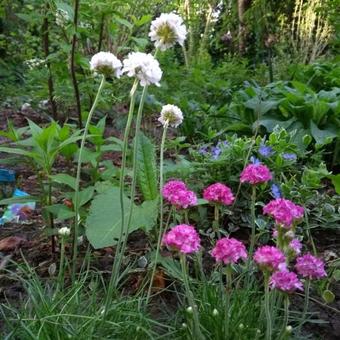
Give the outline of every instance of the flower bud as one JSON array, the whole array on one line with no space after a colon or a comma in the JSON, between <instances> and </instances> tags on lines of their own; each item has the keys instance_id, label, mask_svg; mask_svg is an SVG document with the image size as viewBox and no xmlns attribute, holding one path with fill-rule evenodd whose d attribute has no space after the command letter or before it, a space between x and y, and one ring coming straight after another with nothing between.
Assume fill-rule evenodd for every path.
<instances>
[{"instance_id":1,"label":"flower bud","mask_svg":"<svg viewBox=\"0 0 340 340\"><path fill-rule=\"evenodd\" d=\"M190 305L186 310L187 313L189 314L193 314L193 309Z\"/></svg>"},{"instance_id":2,"label":"flower bud","mask_svg":"<svg viewBox=\"0 0 340 340\"><path fill-rule=\"evenodd\" d=\"M215 316L218 316L219 314L218 310L215 308L212 313L214 317Z\"/></svg>"},{"instance_id":3,"label":"flower bud","mask_svg":"<svg viewBox=\"0 0 340 340\"><path fill-rule=\"evenodd\" d=\"M286 333L291 334L293 329L292 326L288 325L288 327L287 325L285 329Z\"/></svg>"},{"instance_id":4,"label":"flower bud","mask_svg":"<svg viewBox=\"0 0 340 340\"><path fill-rule=\"evenodd\" d=\"M70 228L66 227L63 227L58 230L58 234L61 236L69 236L70 234Z\"/></svg>"}]
</instances>

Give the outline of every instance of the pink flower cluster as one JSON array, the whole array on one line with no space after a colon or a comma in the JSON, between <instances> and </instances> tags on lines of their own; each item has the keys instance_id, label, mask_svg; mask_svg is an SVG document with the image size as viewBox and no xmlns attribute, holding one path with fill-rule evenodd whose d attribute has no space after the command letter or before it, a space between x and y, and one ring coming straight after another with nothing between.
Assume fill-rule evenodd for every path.
<instances>
[{"instance_id":1,"label":"pink flower cluster","mask_svg":"<svg viewBox=\"0 0 340 340\"><path fill-rule=\"evenodd\" d=\"M300 275L304 277L308 277L310 279L318 279L327 276L324 266L324 262L320 259L310 254L307 254L298 258L295 267L297 271Z\"/></svg>"},{"instance_id":2,"label":"pink flower cluster","mask_svg":"<svg viewBox=\"0 0 340 340\"><path fill-rule=\"evenodd\" d=\"M194 227L186 224L182 224L174 227L164 235L163 240L163 244L169 248L173 250L179 251L179 252L184 254L188 254L196 252L200 249L200 238L197 232Z\"/></svg>"},{"instance_id":3,"label":"pink flower cluster","mask_svg":"<svg viewBox=\"0 0 340 340\"><path fill-rule=\"evenodd\" d=\"M268 214L274 218L276 223L282 225L283 227L290 228L293 223L298 220L302 218L304 214L304 208L300 206L295 204L291 201L283 198L279 198L269 202L268 204L264 206L263 211L264 214Z\"/></svg>"},{"instance_id":4,"label":"pink flower cluster","mask_svg":"<svg viewBox=\"0 0 340 340\"><path fill-rule=\"evenodd\" d=\"M254 261L258 264L261 269L265 269L271 271L273 271L285 269L286 265L285 260L286 262L286 259L284 253L279 249L273 246L263 246L259 248L255 251L254 257Z\"/></svg>"},{"instance_id":5,"label":"pink flower cluster","mask_svg":"<svg viewBox=\"0 0 340 340\"><path fill-rule=\"evenodd\" d=\"M262 164L248 164L242 172L240 178L240 182L242 183L247 182L253 185L264 183L272 179L272 176L268 167Z\"/></svg>"},{"instance_id":6,"label":"pink flower cluster","mask_svg":"<svg viewBox=\"0 0 340 340\"><path fill-rule=\"evenodd\" d=\"M180 209L185 209L189 207L197 204L197 198L195 193L189 190L184 182L177 180L171 180L164 185L162 189L162 194L165 199L171 204Z\"/></svg>"},{"instance_id":7,"label":"pink flower cluster","mask_svg":"<svg viewBox=\"0 0 340 340\"><path fill-rule=\"evenodd\" d=\"M269 283L271 287L271 288L280 290L280 291L288 293L292 293L296 290L302 290L303 288L302 282L298 279L297 275L293 272L285 271L277 271L271 275Z\"/></svg>"},{"instance_id":8,"label":"pink flower cluster","mask_svg":"<svg viewBox=\"0 0 340 340\"><path fill-rule=\"evenodd\" d=\"M243 243L239 241L234 238L223 238L218 240L216 244L211 253L217 262L224 262L224 264L229 264L238 262L238 260L242 258L245 259L247 258L247 254L246 249Z\"/></svg>"},{"instance_id":9,"label":"pink flower cluster","mask_svg":"<svg viewBox=\"0 0 340 340\"><path fill-rule=\"evenodd\" d=\"M288 246L289 249L293 251L295 255L299 255L301 252L302 247L302 243L297 239L292 239L294 240L291 240Z\"/></svg>"},{"instance_id":10,"label":"pink flower cluster","mask_svg":"<svg viewBox=\"0 0 340 340\"><path fill-rule=\"evenodd\" d=\"M204 190L203 194L203 198L208 201L211 202L227 205L231 205L233 203L234 199L233 193L229 187L221 183L216 183L209 186Z\"/></svg>"}]
</instances>

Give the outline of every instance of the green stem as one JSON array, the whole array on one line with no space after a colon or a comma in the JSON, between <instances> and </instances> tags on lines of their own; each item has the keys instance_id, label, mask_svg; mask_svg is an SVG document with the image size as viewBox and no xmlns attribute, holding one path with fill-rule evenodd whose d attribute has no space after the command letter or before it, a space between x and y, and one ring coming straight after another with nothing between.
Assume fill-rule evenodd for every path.
<instances>
[{"instance_id":1,"label":"green stem","mask_svg":"<svg viewBox=\"0 0 340 340\"><path fill-rule=\"evenodd\" d=\"M284 316L283 327L279 339L284 339L286 333L286 329L288 325L289 311L289 298L288 294L285 294L284 299Z\"/></svg>"},{"instance_id":2,"label":"green stem","mask_svg":"<svg viewBox=\"0 0 340 340\"><path fill-rule=\"evenodd\" d=\"M80 222L79 211L79 197L80 177L82 161L83 151L87 137L88 131L92 116L97 105L100 95L105 83L105 77L103 74L94 102L87 118L86 124L84 130L79 151L76 176L75 189L74 204L75 218L74 222L73 239L73 245L72 268L72 282L75 282L75 277L77 265L77 259L78 247L77 243L78 235L78 231Z\"/></svg>"},{"instance_id":3,"label":"green stem","mask_svg":"<svg viewBox=\"0 0 340 340\"><path fill-rule=\"evenodd\" d=\"M57 287L56 291L59 291L60 286L62 290L63 287L64 273L64 267L65 249L65 243L64 236L61 236L61 243L60 256L60 260L58 278Z\"/></svg>"},{"instance_id":4,"label":"green stem","mask_svg":"<svg viewBox=\"0 0 340 340\"><path fill-rule=\"evenodd\" d=\"M232 268L230 264L229 263L226 269L227 286L226 307L226 333L224 334L230 334L229 331L229 327L231 315L231 311L230 310L231 304L230 302L231 298L232 284Z\"/></svg>"},{"instance_id":5,"label":"green stem","mask_svg":"<svg viewBox=\"0 0 340 340\"><path fill-rule=\"evenodd\" d=\"M251 204L251 208L250 206L251 212L251 237L250 242L249 253L247 263L247 268L246 272L247 274L247 278L246 282L248 287L250 284L251 278L252 276L250 272L251 266L251 261L253 256L255 243L256 229L256 222L255 224L256 217L255 213L256 193L256 187L254 184L252 187Z\"/></svg>"},{"instance_id":6,"label":"green stem","mask_svg":"<svg viewBox=\"0 0 340 340\"><path fill-rule=\"evenodd\" d=\"M266 330L266 334L265 339L267 340L271 340L272 338L272 322L271 318L270 301L269 282L269 274L268 272L264 272L264 277L265 297L265 312L267 324Z\"/></svg>"},{"instance_id":7,"label":"green stem","mask_svg":"<svg viewBox=\"0 0 340 340\"><path fill-rule=\"evenodd\" d=\"M142 96L140 102L137 114L136 122L134 143L133 150L133 161L132 180L130 196L130 205L128 214L127 223L124 223L124 228L122 238L122 244L117 255L117 259L115 275L113 281L113 288L118 284L118 278L122 261L125 251L128 237L128 233L132 219L135 195L136 186L137 178L137 172L138 162L137 158L138 150L139 138L142 116L143 108L147 93L148 86L145 86L143 90Z\"/></svg>"},{"instance_id":8,"label":"green stem","mask_svg":"<svg viewBox=\"0 0 340 340\"><path fill-rule=\"evenodd\" d=\"M120 253L120 249L124 233L125 223L125 217L124 194L125 175L128 144L128 142L132 123L135 104L136 96L136 92L138 85L138 80L136 79L131 89L130 94L130 104L128 116L124 134L122 154L121 168L120 173L120 196L121 218L121 225L118 243L117 244L112 270L108 291L108 295L107 304L112 294L113 288L118 279L120 263L119 257Z\"/></svg>"},{"instance_id":9,"label":"green stem","mask_svg":"<svg viewBox=\"0 0 340 340\"><path fill-rule=\"evenodd\" d=\"M219 228L220 228L220 224L219 220L220 220L219 206L220 205L216 204L214 206L214 215L213 230L219 239L221 238L221 234Z\"/></svg>"},{"instance_id":10,"label":"green stem","mask_svg":"<svg viewBox=\"0 0 340 340\"><path fill-rule=\"evenodd\" d=\"M149 286L146 301L146 305L148 304L151 294L154 276L156 271L160 249L162 239L163 235L163 197L162 192L164 180L163 175L164 152L164 148L166 136L168 125L168 120L164 125L160 151L160 173L159 184L160 206L159 230L156 250L155 259Z\"/></svg>"},{"instance_id":11,"label":"green stem","mask_svg":"<svg viewBox=\"0 0 340 340\"><path fill-rule=\"evenodd\" d=\"M304 324L306 318L307 310L308 312L309 301L310 287L311 283L310 279L306 279L305 284L305 295L303 311L302 315L302 319L300 324L298 328L298 332L297 333L299 334L301 330L303 324Z\"/></svg>"},{"instance_id":12,"label":"green stem","mask_svg":"<svg viewBox=\"0 0 340 340\"><path fill-rule=\"evenodd\" d=\"M180 254L180 261L182 270L184 285L185 286L186 298L188 299L189 305L192 309L193 310L194 332L194 339L196 340L200 340L204 339L204 337L200 329L199 317L196 303L195 302L193 294L190 288L187 270L186 258L185 254Z\"/></svg>"},{"instance_id":13,"label":"green stem","mask_svg":"<svg viewBox=\"0 0 340 340\"><path fill-rule=\"evenodd\" d=\"M189 225L190 224L189 221L188 210L186 209L184 209L184 216L185 224Z\"/></svg>"}]
</instances>

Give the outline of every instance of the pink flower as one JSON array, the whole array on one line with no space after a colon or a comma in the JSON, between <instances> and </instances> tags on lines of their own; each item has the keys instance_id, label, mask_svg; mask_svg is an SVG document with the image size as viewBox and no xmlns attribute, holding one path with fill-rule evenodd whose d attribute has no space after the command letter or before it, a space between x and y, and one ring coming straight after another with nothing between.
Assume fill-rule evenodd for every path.
<instances>
[{"instance_id":1,"label":"pink flower","mask_svg":"<svg viewBox=\"0 0 340 340\"><path fill-rule=\"evenodd\" d=\"M187 188L184 182L177 180L173 180L168 182L163 186L162 193L164 198L171 204L175 206L180 209L185 209L189 207L197 204L197 198L195 193L187 189Z\"/></svg>"},{"instance_id":2,"label":"pink flower","mask_svg":"<svg viewBox=\"0 0 340 340\"><path fill-rule=\"evenodd\" d=\"M300 206L295 204L291 201L283 198L279 198L269 202L268 204L264 206L263 211L264 214L268 214L274 218L276 223L281 225L284 227L289 228L297 220L301 219L304 214L304 208Z\"/></svg>"},{"instance_id":3,"label":"pink flower","mask_svg":"<svg viewBox=\"0 0 340 340\"><path fill-rule=\"evenodd\" d=\"M253 185L264 183L272 179L272 176L268 167L262 164L256 164L248 164L242 172L240 178L240 182L242 183L247 182Z\"/></svg>"},{"instance_id":4,"label":"pink flower","mask_svg":"<svg viewBox=\"0 0 340 340\"><path fill-rule=\"evenodd\" d=\"M304 277L308 277L310 279L318 279L328 275L327 274L324 268L324 262L316 257L310 254L307 254L298 258L295 267L298 273Z\"/></svg>"},{"instance_id":5,"label":"pink flower","mask_svg":"<svg viewBox=\"0 0 340 340\"><path fill-rule=\"evenodd\" d=\"M273 246L263 246L259 248L255 251L254 257L254 261L259 265L261 269L266 269L270 271L274 271L285 268L285 260L286 260L285 256L281 250Z\"/></svg>"},{"instance_id":6,"label":"pink flower","mask_svg":"<svg viewBox=\"0 0 340 340\"><path fill-rule=\"evenodd\" d=\"M247 255L246 249L243 243L233 238L223 238L218 240L215 246L211 252L211 254L215 259L218 263L222 261L226 264L235 263L241 258L246 259Z\"/></svg>"},{"instance_id":7,"label":"pink flower","mask_svg":"<svg viewBox=\"0 0 340 340\"><path fill-rule=\"evenodd\" d=\"M273 273L270 278L269 285L270 283L271 288L280 290L280 291L288 293L291 293L298 289L298 290L302 290L303 288L302 282L298 279L297 275L293 272L285 271L279 271L274 273Z\"/></svg>"},{"instance_id":8,"label":"pink flower","mask_svg":"<svg viewBox=\"0 0 340 340\"><path fill-rule=\"evenodd\" d=\"M302 243L297 239L294 239L290 241L289 246L288 244L289 249L293 251L295 255L299 255L301 252L302 247Z\"/></svg>"},{"instance_id":9,"label":"pink flower","mask_svg":"<svg viewBox=\"0 0 340 340\"><path fill-rule=\"evenodd\" d=\"M170 180L164 185L162 189L162 193L164 198L170 201L170 197L179 190L187 190L187 188L186 184L182 181L178 180Z\"/></svg>"},{"instance_id":10,"label":"pink flower","mask_svg":"<svg viewBox=\"0 0 340 340\"><path fill-rule=\"evenodd\" d=\"M182 224L174 227L168 232L164 235L163 240L163 244L169 248L178 251L182 253L187 254L193 253L198 251L200 247L200 238L197 232L194 227L186 224Z\"/></svg>"},{"instance_id":11,"label":"pink flower","mask_svg":"<svg viewBox=\"0 0 340 340\"><path fill-rule=\"evenodd\" d=\"M170 197L169 202L173 205L177 207L179 209L185 209L191 206L193 206L197 204L197 198L195 193L191 191L187 190L179 190Z\"/></svg>"},{"instance_id":12,"label":"pink flower","mask_svg":"<svg viewBox=\"0 0 340 340\"><path fill-rule=\"evenodd\" d=\"M209 186L204 190L203 194L203 198L208 201L222 204L227 205L229 205L233 203L234 199L233 193L229 187L221 183L216 183Z\"/></svg>"}]
</instances>

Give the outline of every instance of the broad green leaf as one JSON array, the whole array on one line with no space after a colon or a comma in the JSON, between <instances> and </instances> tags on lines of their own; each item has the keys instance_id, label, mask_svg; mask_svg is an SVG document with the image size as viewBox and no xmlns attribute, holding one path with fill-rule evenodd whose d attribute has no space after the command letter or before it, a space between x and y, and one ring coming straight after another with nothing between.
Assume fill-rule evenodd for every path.
<instances>
[{"instance_id":1,"label":"broad green leaf","mask_svg":"<svg viewBox=\"0 0 340 340\"><path fill-rule=\"evenodd\" d=\"M75 183L76 179L72 176L67 174L65 174L59 173L61 174L51 175L50 177L53 181L57 183L66 185L75 190Z\"/></svg>"},{"instance_id":2,"label":"broad green leaf","mask_svg":"<svg viewBox=\"0 0 340 340\"><path fill-rule=\"evenodd\" d=\"M310 124L311 133L316 142L317 145L321 146L327 144L329 144L337 135L336 133L330 130L321 130L316 126L314 122L311 121Z\"/></svg>"},{"instance_id":3,"label":"broad green leaf","mask_svg":"<svg viewBox=\"0 0 340 340\"><path fill-rule=\"evenodd\" d=\"M339 194L340 194L340 174L336 174L338 175L332 175L328 176L331 180L333 185L334 185L336 193Z\"/></svg>"},{"instance_id":4,"label":"broad green leaf","mask_svg":"<svg viewBox=\"0 0 340 340\"><path fill-rule=\"evenodd\" d=\"M115 245L118 239L121 231L121 225L122 221L121 217L120 194L120 189L116 187L111 187L110 189L96 196L92 202L86 222L86 236L93 247L97 249ZM149 229L153 227L156 219L158 210L155 202L145 202L140 206L134 205L132 222L129 229L129 233L140 228L144 228ZM130 205L130 200L124 196L125 218L126 223L128 217Z\"/></svg>"}]
</instances>

